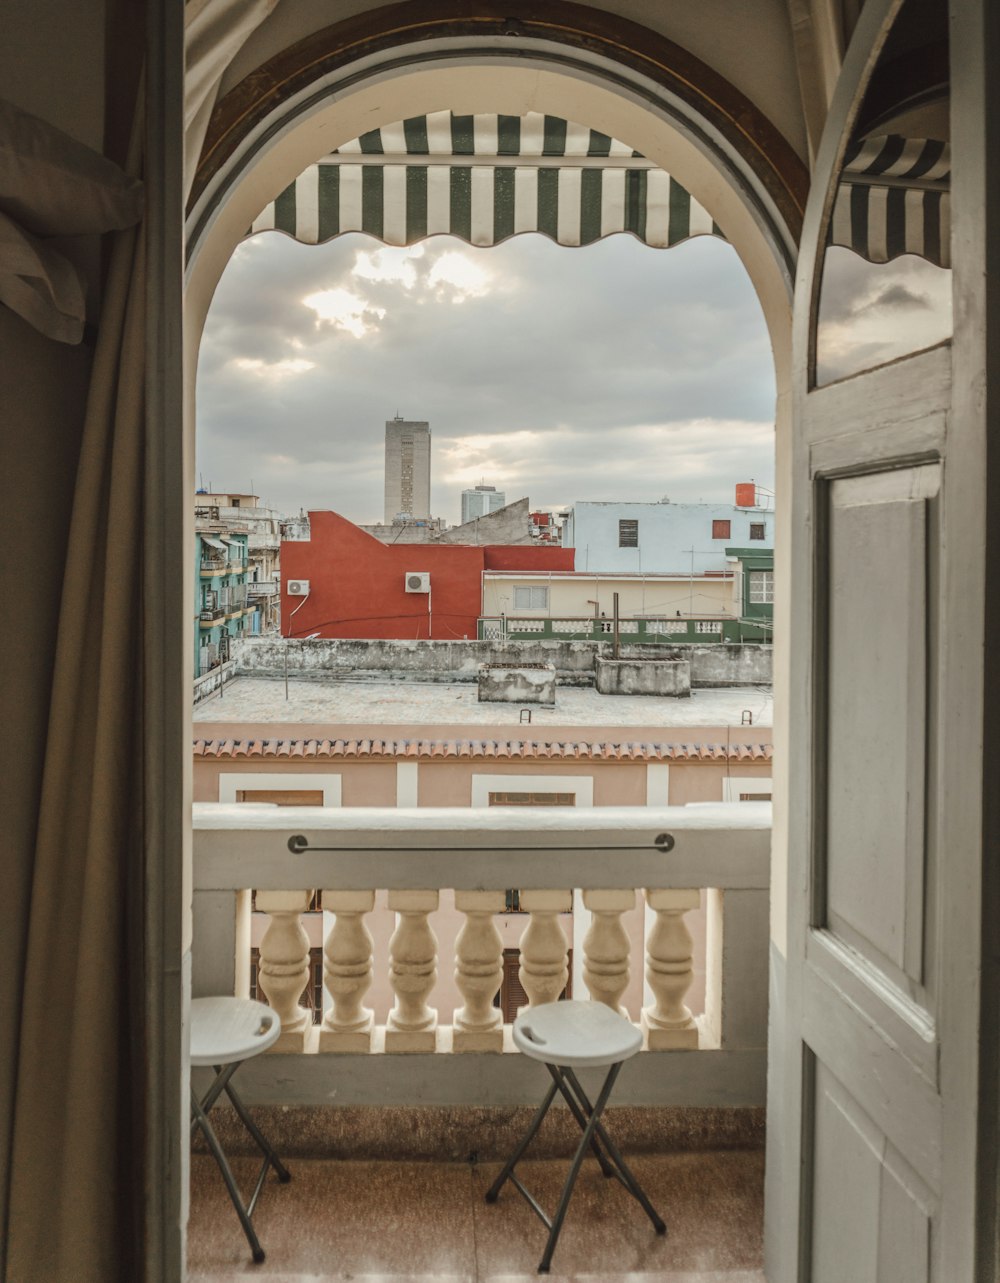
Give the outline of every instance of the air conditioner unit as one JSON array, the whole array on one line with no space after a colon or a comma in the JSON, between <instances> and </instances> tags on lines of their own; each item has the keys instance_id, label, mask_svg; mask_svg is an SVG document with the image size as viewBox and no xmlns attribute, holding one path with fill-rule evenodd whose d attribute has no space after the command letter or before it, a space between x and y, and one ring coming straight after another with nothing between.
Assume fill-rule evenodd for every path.
<instances>
[{"instance_id":1,"label":"air conditioner unit","mask_svg":"<svg viewBox=\"0 0 1000 1283\"><path fill-rule=\"evenodd\" d=\"M310 580L292 579L288 581L286 590L289 596L307 596L310 591Z\"/></svg>"},{"instance_id":2,"label":"air conditioner unit","mask_svg":"<svg viewBox=\"0 0 1000 1283\"><path fill-rule=\"evenodd\" d=\"M428 594L431 588L430 583L430 574L427 572L407 572L405 575L405 591L408 593L415 593Z\"/></svg>"}]
</instances>

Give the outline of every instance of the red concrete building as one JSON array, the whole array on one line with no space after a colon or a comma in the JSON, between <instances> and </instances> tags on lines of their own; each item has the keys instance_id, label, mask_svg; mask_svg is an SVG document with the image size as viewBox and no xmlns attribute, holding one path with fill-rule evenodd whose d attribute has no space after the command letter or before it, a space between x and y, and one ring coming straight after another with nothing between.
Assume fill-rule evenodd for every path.
<instances>
[{"instance_id":1,"label":"red concrete building","mask_svg":"<svg viewBox=\"0 0 1000 1283\"><path fill-rule=\"evenodd\" d=\"M481 608L483 571L489 570L565 571L574 569L574 549L532 545L386 545L335 512L309 512L311 539L281 542L281 635L299 637L455 640L475 637ZM308 583L308 593L289 590Z\"/></svg>"}]
</instances>

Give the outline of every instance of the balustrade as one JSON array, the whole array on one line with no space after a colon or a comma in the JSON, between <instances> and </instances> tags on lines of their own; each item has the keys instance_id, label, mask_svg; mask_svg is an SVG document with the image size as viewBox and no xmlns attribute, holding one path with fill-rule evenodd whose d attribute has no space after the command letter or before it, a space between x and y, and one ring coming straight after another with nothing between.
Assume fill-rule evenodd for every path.
<instances>
[{"instance_id":1,"label":"balustrade","mask_svg":"<svg viewBox=\"0 0 1000 1283\"><path fill-rule=\"evenodd\" d=\"M529 1006L558 1000L570 979L572 949L580 988L573 996L599 1001L629 1017L625 998L642 1027L647 1053L693 1052L702 1069L683 1078L683 1103L722 1103L742 1094L752 1103L762 1092L766 1036L768 804L743 803L700 808L639 808L602 815L600 810L545 816L543 827L531 828L531 817L496 812L457 812L371 813L371 831L357 809L308 814L309 835L283 855L297 821L289 809L202 805L196 806L194 992L239 992L250 942L248 884L257 885L256 906L268 919L259 947L259 991L282 1017L282 1037L268 1056L334 1066L341 1057L365 1057L382 1083L382 1064L407 1062L391 1053L422 1053L443 1064L450 1052L487 1054L467 1061L481 1077L491 1054L504 1061L513 1048L496 1001L503 978L504 944L518 943L520 982ZM327 1010L318 1028L300 1002L309 980L309 939L302 923L312 892L280 888L292 878L324 884L323 905L329 920L322 951ZM278 1099L369 1099L365 1071L355 1069L346 1079L298 1078L290 1067L268 1088ZM697 879L708 887L706 1013L696 1019L687 1005L696 966L688 918L700 909L701 892L689 884ZM443 1026L437 1009L440 891L453 887L455 915L445 906L446 967L461 998ZM640 939L645 947L646 1004L637 1001L635 983ZM658 1074L642 1090L671 1099L671 1075ZM518 886L522 915L505 917L505 887ZM370 991L377 977L390 994L377 1017ZM488 1076L492 1100L521 1090ZM378 886L396 923L389 941L384 907L375 912ZM657 850L652 839L663 831L675 835L674 851ZM393 1090L407 1099L405 1069ZM413 890L414 880L435 885Z\"/></svg>"},{"instance_id":2,"label":"balustrade","mask_svg":"<svg viewBox=\"0 0 1000 1283\"><path fill-rule=\"evenodd\" d=\"M466 919L456 939L456 984L464 1000L464 1006L455 1011L453 1019L453 1051L501 1051L503 1046L503 1024L501 1011L492 1004L502 982L503 941L496 925L496 915L505 911L505 892L459 891L455 898L456 908L464 914Z\"/></svg>"},{"instance_id":3,"label":"balustrade","mask_svg":"<svg viewBox=\"0 0 1000 1283\"><path fill-rule=\"evenodd\" d=\"M698 1029L684 999L693 981L692 938L685 919L685 913L700 906L700 892L688 889L670 890L646 890L647 905L656 913L656 919L647 941L647 982L655 997L654 1005L643 1009L642 1022L649 1049L656 1050L698 1047Z\"/></svg>"},{"instance_id":4,"label":"balustrade","mask_svg":"<svg viewBox=\"0 0 1000 1283\"><path fill-rule=\"evenodd\" d=\"M373 939L363 917L374 909L374 891L346 891L324 890L322 903L335 917L324 947L324 983L333 1003L323 1020L319 1045L321 1051L371 1051L375 1013L361 1004L372 983L373 961Z\"/></svg>"},{"instance_id":5,"label":"balustrade","mask_svg":"<svg viewBox=\"0 0 1000 1283\"><path fill-rule=\"evenodd\" d=\"M390 982L396 1000L386 1023L385 1047L387 1051L407 1052L435 1050L436 1045L437 1011L429 1007L426 1000L432 991L437 977L437 939L428 921L428 914L438 908L438 891L394 891L389 894L388 907L399 914L399 922L390 942Z\"/></svg>"},{"instance_id":6,"label":"balustrade","mask_svg":"<svg viewBox=\"0 0 1000 1283\"><path fill-rule=\"evenodd\" d=\"M309 940L301 922L301 914L307 910L312 896L312 891L286 892L258 892L256 904L258 911L269 914L270 921L260 945L258 968L258 986L281 1019L282 1032L273 1049L283 1051L300 1051L305 1049L311 1029L310 1012L299 1005L299 999L309 980Z\"/></svg>"}]
</instances>

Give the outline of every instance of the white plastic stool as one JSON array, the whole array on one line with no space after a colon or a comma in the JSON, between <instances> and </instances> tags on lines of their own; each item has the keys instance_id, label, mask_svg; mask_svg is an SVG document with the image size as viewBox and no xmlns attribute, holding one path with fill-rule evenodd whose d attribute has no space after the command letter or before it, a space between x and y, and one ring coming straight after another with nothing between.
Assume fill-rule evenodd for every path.
<instances>
[{"instance_id":1,"label":"white plastic stool","mask_svg":"<svg viewBox=\"0 0 1000 1283\"><path fill-rule=\"evenodd\" d=\"M280 1018L270 1007L252 1000L224 996L192 999L190 1014L190 1060L193 1067L213 1066L217 1075L206 1095L200 1101L192 1085L192 1134L200 1128L218 1165L252 1251L254 1262L261 1262L266 1258L252 1225L251 1219L269 1167L273 1166L281 1182L290 1181L290 1175L250 1117L232 1085L231 1078L241 1063L263 1052L275 1043L281 1032ZM244 1206L227 1160L207 1116L224 1091L238 1115L265 1156L250 1202Z\"/></svg>"},{"instance_id":2,"label":"white plastic stool","mask_svg":"<svg viewBox=\"0 0 1000 1283\"><path fill-rule=\"evenodd\" d=\"M600 1119L622 1065L640 1049L642 1036L637 1028L605 1004L595 1001L565 1000L522 1010L512 1027L515 1044L522 1053L544 1063L554 1080L526 1133L485 1197L488 1203L494 1203L508 1178L550 1231L538 1272L548 1272L584 1154L591 1148L606 1177L615 1176L640 1203L658 1234L666 1234L666 1227L608 1135ZM570 1168L555 1216L550 1220L513 1171L536 1133L558 1090L584 1132ZM610 1066L595 1105L591 1105L573 1070L577 1068Z\"/></svg>"}]
</instances>

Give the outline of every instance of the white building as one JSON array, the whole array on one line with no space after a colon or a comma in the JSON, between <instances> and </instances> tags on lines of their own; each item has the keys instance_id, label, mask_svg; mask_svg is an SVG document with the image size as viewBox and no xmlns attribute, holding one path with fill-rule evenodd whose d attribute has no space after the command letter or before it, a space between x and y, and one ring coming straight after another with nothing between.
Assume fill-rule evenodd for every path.
<instances>
[{"instance_id":1,"label":"white building","mask_svg":"<svg viewBox=\"0 0 1000 1283\"><path fill-rule=\"evenodd\" d=\"M774 549L774 513L771 509L739 503L733 504L650 502L586 502L575 503L563 526L563 546L576 548L575 567L577 572L620 572L700 575L728 570L726 547Z\"/></svg>"},{"instance_id":2,"label":"white building","mask_svg":"<svg viewBox=\"0 0 1000 1283\"><path fill-rule=\"evenodd\" d=\"M391 525L401 513L410 518L421 519L430 517L430 484L431 432L427 421L407 421L397 416L385 423L385 463L384 522Z\"/></svg>"},{"instance_id":3,"label":"white building","mask_svg":"<svg viewBox=\"0 0 1000 1283\"><path fill-rule=\"evenodd\" d=\"M494 486L482 484L471 489L463 490L461 497L461 523L464 524L502 508L506 505L505 493L497 491Z\"/></svg>"}]
</instances>

